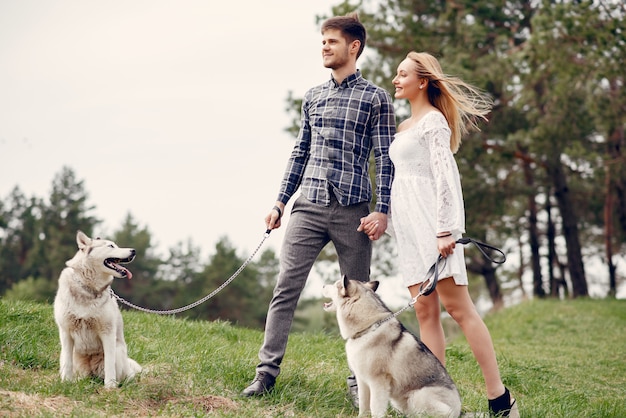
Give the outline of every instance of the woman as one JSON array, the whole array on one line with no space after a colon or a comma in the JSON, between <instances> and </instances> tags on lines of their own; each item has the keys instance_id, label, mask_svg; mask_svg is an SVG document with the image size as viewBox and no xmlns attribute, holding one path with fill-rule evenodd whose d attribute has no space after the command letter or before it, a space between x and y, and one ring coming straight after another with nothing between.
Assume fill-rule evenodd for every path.
<instances>
[{"instance_id":1,"label":"woman","mask_svg":"<svg viewBox=\"0 0 626 418\"><path fill-rule=\"evenodd\" d=\"M453 319L459 324L482 371L485 381L490 413L501 416L519 416L515 401L502 383L490 334L482 319L476 310L468 291L468 282L462 245L455 246L455 242L465 231L465 217L459 171L453 155L459 148L462 136L470 128L477 128L476 119L485 117L491 109L492 101L475 88L457 78L444 75L438 61L431 54L411 52L399 65L393 81L396 98L409 100L412 115L400 124L389 151L390 157L396 169L391 194L391 217L397 243L401 275L413 298L419 293L419 286L426 278L428 270L440 254L445 260L436 289L431 295L419 297L414 306L420 329L421 339L445 366L445 338L440 319L440 301Z\"/></svg>"}]
</instances>

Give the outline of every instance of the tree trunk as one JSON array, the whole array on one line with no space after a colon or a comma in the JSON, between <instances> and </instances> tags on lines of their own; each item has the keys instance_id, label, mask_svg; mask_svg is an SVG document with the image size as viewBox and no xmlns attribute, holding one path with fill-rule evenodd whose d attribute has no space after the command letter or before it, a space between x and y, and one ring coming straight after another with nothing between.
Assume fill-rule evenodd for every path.
<instances>
[{"instance_id":1,"label":"tree trunk","mask_svg":"<svg viewBox=\"0 0 626 418\"><path fill-rule=\"evenodd\" d=\"M624 130L623 126L611 128L607 143L609 160L605 162L605 170L606 174L605 183L605 203L604 207L605 245L605 253L607 260L609 275L609 295L614 297L617 293L617 288L616 267L613 261L613 244L616 238L614 228L614 214L616 214L621 228L618 232L618 240L620 237L626 237L626 202L624 194L624 179L623 158L621 150L624 140ZM620 89L614 83L611 83L611 90L613 94Z\"/></svg>"},{"instance_id":2,"label":"tree trunk","mask_svg":"<svg viewBox=\"0 0 626 418\"><path fill-rule=\"evenodd\" d=\"M604 223L605 231L604 235L605 245L605 255L607 260L609 275L609 295L615 297L617 292L616 285L616 267L613 261L613 247L612 243L613 239L613 195L611 191L611 163L606 163L605 191L604 214Z\"/></svg>"},{"instance_id":3,"label":"tree trunk","mask_svg":"<svg viewBox=\"0 0 626 418\"><path fill-rule=\"evenodd\" d=\"M562 164L557 156L556 160L548 161L546 165L547 171L555 190L554 194L561 214L563 234L566 242L568 267L572 288L572 295L574 298L588 296L588 291L583 262L577 223L577 218L574 209L574 204L571 199L570 194Z\"/></svg>"},{"instance_id":4,"label":"tree trunk","mask_svg":"<svg viewBox=\"0 0 626 418\"><path fill-rule=\"evenodd\" d=\"M546 233L548 244L548 268L550 296L558 299L559 293L560 280L557 280L555 276L554 269L555 265L557 265L557 255L555 247L555 238L556 234L555 227L552 217L552 206L550 193L547 193L545 210L547 215L547 224Z\"/></svg>"},{"instance_id":5,"label":"tree trunk","mask_svg":"<svg viewBox=\"0 0 626 418\"><path fill-rule=\"evenodd\" d=\"M481 253L481 255L472 258L471 262L467 264L467 269L473 273L481 275L484 277L486 286L493 305L493 310L500 310L504 305L503 296L496 275L496 267L488 260L484 258Z\"/></svg>"},{"instance_id":6,"label":"tree trunk","mask_svg":"<svg viewBox=\"0 0 626 418\"><path fill-rule=\"evenodd\" d=\"M528 222L529 242L531 253L531 262L533 274L533 295L545 299L546 293L543 287L540 260L540 255L539 230L537 224L537 208L534 190L535 190L533 173L530 159L521 159L525 182L528 189ZM526 150L519 148L523 154L527 154Z\"/></svg>"}]
</instances>

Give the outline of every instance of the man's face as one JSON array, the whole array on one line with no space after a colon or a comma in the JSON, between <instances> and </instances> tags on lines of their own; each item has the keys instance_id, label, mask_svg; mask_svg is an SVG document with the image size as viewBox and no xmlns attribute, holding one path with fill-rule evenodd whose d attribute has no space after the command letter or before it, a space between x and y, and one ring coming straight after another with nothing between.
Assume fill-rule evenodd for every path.
<instances>
[{"instance_id":1,"label":"man's face","mask_svg":"<svg viewBox=\"0 0 626 418\"><path fill-rule=\"evenodd\" d=\"M326 67L334 70L340 68L348 63L350 59L349 50L349 45L340 30L334 29L327 29L322 35L322 49L323 65Z\"/></svg>"}]
</instances>

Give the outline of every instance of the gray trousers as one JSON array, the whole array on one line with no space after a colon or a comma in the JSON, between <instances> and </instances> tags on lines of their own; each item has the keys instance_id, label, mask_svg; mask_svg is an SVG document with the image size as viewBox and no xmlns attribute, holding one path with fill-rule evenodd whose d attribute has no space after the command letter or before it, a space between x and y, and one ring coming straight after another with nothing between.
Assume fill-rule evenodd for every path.
<instances>
[{"instance_id":1,"label":"gray trousers","mask_svg":"<svg viewBox=\"0 0 626 418\"><path fill-rule=\"evenodd\" d=\"M264 371L276 377L280 372L280 365L285 354L288 338L297 304L309 274L316 259L326 244L332 241L336 249L341 273L351 279L369 281L372 247L371 242L365 233L357 231L361 218L369 214L369 206L367 202L349 206L341 206L333 196L329 207L314 204L301 195L294 203L286 230L280 254L280 271L269 307L266 321L264 342L259 351L260 362L257 366L257 372Z\"/></svg>"}]
</instances>

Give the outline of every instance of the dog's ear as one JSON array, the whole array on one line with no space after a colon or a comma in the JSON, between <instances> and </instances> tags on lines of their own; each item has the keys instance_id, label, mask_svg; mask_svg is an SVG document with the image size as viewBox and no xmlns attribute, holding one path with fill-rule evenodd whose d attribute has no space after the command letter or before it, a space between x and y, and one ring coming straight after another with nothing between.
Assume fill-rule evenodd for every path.
<instances>
[{"instance_id":1,"label":"dog's ear","mask_svg":"<svg viewBox=\"0 0 626 418\"><path fill-rule=\"evenodd\" d=\"M90 246L90 245L92 241L86 234L79 230L77 232L76 241L79 249L82 250Z\"/></svg>"},{"instance_id":2,"label":"dog's ear","mask_svg":"<svg viewBox=\"0 0 626 418\"><path fill-rule=\"evenodd\" d=\"M377 289L379 285L379 281L371 281L364 283L366 286L367 287L371 289L371 290L375 292Z\"/></svg>"}]
</instances>

